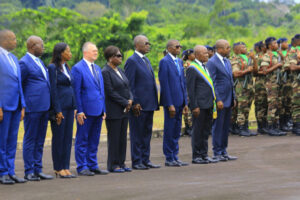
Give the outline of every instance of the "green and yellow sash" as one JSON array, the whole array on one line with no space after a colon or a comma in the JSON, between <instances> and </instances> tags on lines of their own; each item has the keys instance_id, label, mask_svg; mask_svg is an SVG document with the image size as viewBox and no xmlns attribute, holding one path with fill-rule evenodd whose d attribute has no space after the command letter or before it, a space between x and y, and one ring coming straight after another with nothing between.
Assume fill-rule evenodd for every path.
<instances>
[{"instance_id":1,"label":"green and yellow sash","mask_svg":"<svg viewBox=\"0 0 300 200\"><path fill-rule=\"evenodd\" d=\"M214 99L213 106L213 119L216 119L217 117L216 99L215 91L214 87L213 82L210 76L206 71L206 70L203 69L198 63L193 61L190 65L189 67L193 67L201 76L207 84L211 87Z\"/></svg>"}]
</instances>

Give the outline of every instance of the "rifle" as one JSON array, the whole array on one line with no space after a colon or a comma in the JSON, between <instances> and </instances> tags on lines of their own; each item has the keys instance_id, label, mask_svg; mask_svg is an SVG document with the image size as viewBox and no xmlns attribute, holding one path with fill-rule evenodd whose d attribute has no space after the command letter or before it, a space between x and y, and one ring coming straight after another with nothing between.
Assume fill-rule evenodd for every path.
<instances>
[{"instance_id":1,"label":"rifle","mask_svg":"<svg viewBox=\"0 0 300 200\"><path fill-rule=\"evenodd\" d=\"M283 74L283 83L286 83L287 81L288 76L288 72L286 71L284 71Z\"/></svg>"},{"instance_id":2,"label":"rifle","mask_svg":"<svg viewBox=\"0 0 300 200\"><path fill-rule=\"evenodd\" d=\"M276 82L279 86L281 83L281 79L280 81L281 77L281 73L279 72L281 72L280 68L277 68L276 73ZM281 63L281 56L279 55L278 59L278 63ZM281 49L281 43L279 49L280 51Z\"/></svg>"}]
</instances>

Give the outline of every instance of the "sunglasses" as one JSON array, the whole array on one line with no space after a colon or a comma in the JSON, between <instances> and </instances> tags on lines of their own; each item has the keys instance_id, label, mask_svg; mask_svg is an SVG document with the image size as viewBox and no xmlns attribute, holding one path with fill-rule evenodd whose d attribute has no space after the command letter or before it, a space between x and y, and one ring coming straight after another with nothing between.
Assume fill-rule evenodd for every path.
<instances>
[{"instance_id":1,"label":"sunglasses","mask_svg":"<svg viewBox=\"0 0 300 200\"><path fill-rule=\"evenodd\" d=\"M118 57L119 58L123 57L122 54L117 54L115 55L114 56L114 57Z\"/></svg>"},{"instance_id":2,"label":"sunglasses","mask_svg":"<svg viewBox=\"0 0 300 200\"><path fill-rule=\"evenodd\" d=\"M145 45L151 45L151 43L149 42L145 42Z\"/></svg>"},{"instance_id":3,"label":"sunglasses","mask_svg":"<svg viewBox=\"0 0 300 200\"><path fill-rule=\"evenodd\" d=\"M178 49L181 48L183 47L180 45L177 45L174 47Z\"/></svg>"}]
</instances>

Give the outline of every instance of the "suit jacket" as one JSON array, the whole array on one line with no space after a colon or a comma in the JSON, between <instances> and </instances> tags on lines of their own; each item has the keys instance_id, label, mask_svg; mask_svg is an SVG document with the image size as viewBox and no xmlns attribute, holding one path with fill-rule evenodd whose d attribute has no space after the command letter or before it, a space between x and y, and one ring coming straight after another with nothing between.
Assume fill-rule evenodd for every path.
<instances>
[{"instance_id":1,"label":"suit jacket","mask_svg":"<svg viewBox=\"0 0 300 200\"><path fill-rule=\"evenodd\" d=\"M151 73L148 68L146 64L140 56L135 53L130 57L129 57L125 64L125 73L129 81L130 87L133 97L133 104L140 104L143 110L146 111L152 111L157 110L159 109L158 104L158 97L157 90L154 73L150 62L147 58L147 61L151 69Z\"/></svg>"},{"instance_id":2,"label":"suit jacket","mask_svg":"<svg viewBox=\"0 0 300 200\"><path fill-rule=\"evenodd\" d=\"M47 80L45 77L39 65L27 54L24 55L19 62L21 70L22 83L25 100L26 104L26 108L25 111L28 112L37 112L48 111L50 107L50 85L48 73L46 68L41 60L40 61L40 62L43 66L45 70L47 75Z\"/></svg>"},{"instance_id":3,"label":"suit jacket","mask_svg":"<svg viewBox=\"0 0 300 200\"><path fill-rule=\"evenodd\" d=\"M129 87L129 82L125 74L122 70L118 68L118 70L121 74L122 78L109 66L107 65L106 64L102 70L102 74L104 82L105 94L106 94L105 103L106 107L107 115L106 119L120 119L124 117L127 117L127 113L124 113L124 109L128 104L128 100L133 100L133 97Z\"/></svg>"},{"instance_id":4,"label":"suit jacket","mask_svg":"<svg viewBox=\"0 0 300 200\"><path fill-rule=\"evenodd\" d=\"M234 102L233 100L235 99L234 85L230 61L227 59L229 66L229 73L225 68L225 67L221 61L216 54L211 58L210 58L206 65L210 73L210 75L213 81L214 86L216 95L216 101L222 101L224 105L224 107L228 107L233 106Z\"/></svg>"},{"instance_id":5,"label":"suit jacket","mask_svg":"<svg viewBox=\"0 0 300 200\"><path fill-rule=\"evenodd\" d=\"M192 110L198 107L201 109L205 109L212 108L213 106L213 99L214 101L213 93L211 88L203 78L196 70L195 68L189 67L186 72L187 89L189 98L189 106L191 110Z\"/></svg>"},{"instance_id":6,"label":"suit jacket","mask_svg":"<svg viewBox=\"0 0 300 200\"><path fill-rule=\"evenodd\" d=\"M160 100L160 104L167 107L173 105L173 106L177 106L187 105L187 100L186 83L184 75L184 71L183 64L182 60L179 59L179 63L181 71L180 76L177 67L171 56L168 54L160 61L159 66L159 72L158 74L160 83L161 91Z\"/></svg>"},{"instance_id":7,"label":"suit jacket","mask_svg":"<svg viewBox=\"0 0 300 200\"><path fill-rule=\"evenodd\" d=\"M12 54L13 59L15 64L17 68L17 76L14 72L13 68L5 55L1 53L0 56L0 75L1 79L0 84L0 108L1 108L5 111L14 111L19 107L19 103L20 101L22 108L26 107L21 82L21 76L20 67L18 61L18 59Z\"/></svg>"},{"instance_id":8,"label":"suit jacket","mask_svg":"<svg viewBox=\"0 0 300 200\"><path fill-rule=\"evenodd\" d=\"M73 86L76 102L77 113L85 112L85 115L95 116L99 116L105 112L105 102L104 85L102 76L100 68L98 65L94 64L98 77L100 81L100 86L97 82L89 68L87 63L83 59L74 65L71 71L73 78Z\"/></svg>"},{"instance_id":9,"label":"suit jacket","mask_svg":"<svg viewBox=\"0 0 300 200\"><path fill-rule=\"evenodd\" d=\"M74 91L72 87L72 77L69 69L66 67L68 73L71 78L71 80L53 64L50 64L48 67L50 81L51 89L51 105L54 110L56 113L61 112L65 109L74 109L76 108L75 103L75 98Z\"/></svg>"}]
</instances>

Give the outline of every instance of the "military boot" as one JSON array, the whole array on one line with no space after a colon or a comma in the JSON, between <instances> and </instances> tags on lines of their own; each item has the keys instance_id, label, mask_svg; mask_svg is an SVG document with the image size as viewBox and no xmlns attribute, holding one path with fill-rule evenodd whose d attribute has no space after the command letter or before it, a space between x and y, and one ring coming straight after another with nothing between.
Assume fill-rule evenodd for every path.
<instances>
[{"instance_id":1,"label":"military boot","mask_svg":"<svg viewBox=\"0 0 300 200\"><path fill-rule=\"evenodd\" d=\"M239 135L239 131L237 123L233 123L232 132L230 132L234 135Z\"/></svg>"},{"instance_id":2,"label":"military boot","mask_svg":"<svg viewBox=\"0 0 300 200\"><path fill-rule=\"evenodd\" d=\"M286 115L282 115L281 117L280 115L280 121L279 119L280 126L280 130L284 132L288 132L292 131L292 127L288 126L288 119Z\"/></svg>"},{"instance_id":3,"label":"military boot","mask_svg":"<svg viewBox=\"0 0 300 200\"><path fill-rule=\"evenodd\" d=\"M275 129L275 125L273 124L268 124L267 130L266 130L268 135L271 136L279 136L279 134Z\"/></svg>"},{"instance_id":4,"label":"military boot","mask_svg":"<svg viewBox=\"0 0 300 200\"><path fill-rule=\"evenodd\" d=\"M247 120L245 123L245 129L250 135L251 136L257 136L257 132L250 130L249 129L249 124Z\"/></svg>"},{"instance_id":5,"label":"military boot","mask_svg":"<svg viewBox=\"0 0 300 200\"><path fill-rule=\"evenodd\" d=\"M283 136L287 135L287 133L281 130L280 130L279 126L279 122L278 124L277 122L273 124L274 129L278 134L278 136Z\"/></svg>"},{"instance_id":6,"label":"military boot","mask_svg":"<svg viewBox=\"0 0 300 200\"><path fill-rule=\"evenodd\" d=\"M239 135L242 136L248 137L251 136L250 131L249 133L246 129L246 126L244 125L238 125L238 127Z\"/></svg>"},{"instance_id":7,"label":"military boot","mask_svg":"<svg viewBox=\"0 0 300 200\"><path fill-rule=\"evenodd\" d=\"M300 123L298 122L294 122L293 129L292 128L292 133L296 134L296 135L300 136Z\"/></svg>"}]
</instances>

